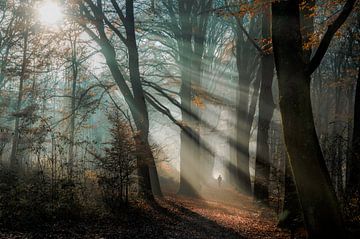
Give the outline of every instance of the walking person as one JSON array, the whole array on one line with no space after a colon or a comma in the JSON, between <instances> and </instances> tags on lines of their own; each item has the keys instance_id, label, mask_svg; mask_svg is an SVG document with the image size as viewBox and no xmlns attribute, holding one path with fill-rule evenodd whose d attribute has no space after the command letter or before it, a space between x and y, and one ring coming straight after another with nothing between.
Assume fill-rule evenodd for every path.
<instances>
[{"instance_id":1,"label":"walking person","mask_svg":"<svg viewBox=\"0 0 360 239\"><path fill-rule=\"evenodd\" d=\"M218 183L218 187L220 188L221 186L222 178L220 174L217 179Z\"/></svg>"}]
</instances>

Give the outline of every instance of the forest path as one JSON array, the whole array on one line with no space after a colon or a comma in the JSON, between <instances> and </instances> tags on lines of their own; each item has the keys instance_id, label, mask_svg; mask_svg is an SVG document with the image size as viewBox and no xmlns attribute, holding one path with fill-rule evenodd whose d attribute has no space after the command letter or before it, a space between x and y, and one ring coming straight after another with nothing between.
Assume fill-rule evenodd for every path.
<instances>
[{"instance_id":1,"label":"forest path","mask_svg":"<svg viewBox=\"0 0 360 239\"><path fill-rule=\"evenodd\" d=\"M159 205L179 216L184 218L183 223L178 224L174 221L173 226L176 230L167 230L165 225L165 232L169 232L168 238L265 238L290 238L289 233L281 230L276 227L276 215L271 209L255 204L251 198L243 195L228 187L223 186L219 187L214 185L202 189L201 194L202 198L196 199L172 195L167 196L163 199L158 200ZM172 233L175 231L181 231L181 227L187 233L182 237L177 237Z\"/></svg>"}]
</instances>

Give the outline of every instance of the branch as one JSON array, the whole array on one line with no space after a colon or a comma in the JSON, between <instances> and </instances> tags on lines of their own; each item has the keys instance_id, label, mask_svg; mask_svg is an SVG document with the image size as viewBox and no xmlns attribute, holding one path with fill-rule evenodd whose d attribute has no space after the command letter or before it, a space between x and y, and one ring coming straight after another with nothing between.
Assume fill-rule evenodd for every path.
<instances>
[{"instance_id":1,"label":"branch","mask_svg":"<svg viewBox=\"0 0 360 239\"><path fill-rule=\"evenodd\" d=\"M306 68L306 72L309 76L310 75L317 69L326 53L329 46L333 37L337 31L343 24L346 20L352 11L357 0L347 0L342 10L337 18L333 23L329 25L327 30L316 52L310 62L307 66Z\"/></svg>"},{"instance_id":2,"label":"branch","mask_svg":"<svg viewBox=\"0 0 360 239\"><path fill-rule=\"evenodd\" d=\"M120 19L123 23L124 24L126 20L125 16L124 15L117 2L115 1L117 0L111 0L112 4L113 4L114 8L116 11Z\"/></svg>"},{"instance_id":3,"label":"branch","mask_svg":"<svg viewBox=\"0 0 360 239\"><path fill-rule=\"evenodd\" d=\"M185 125L174 118L169 109L168 109L157 100L150 94L147 92L145 92L145 97L147 102L155 108L156 110L165 115L175 124L180 128L192 139L199 139L200 135L195 131L191 128L189 126ZM215 154L211 149L211 147L202 140L196 140L194 141L198 142L200 147L204 149L213 156L215 156Z\"/></svg>"},{"instance_id":4,"label":"branch","mask_svg":"<svg viewBox=\"0 0 360 239\"><path fill-rule=\"evenodd\" d=\"M242 23L240 23L237 19L237 24L241 31L244 33L248 40L249 40L259 53L261 55L266 55L266 54L256 42L250 35L244 27Z\"/></svg>"}]
</instances>

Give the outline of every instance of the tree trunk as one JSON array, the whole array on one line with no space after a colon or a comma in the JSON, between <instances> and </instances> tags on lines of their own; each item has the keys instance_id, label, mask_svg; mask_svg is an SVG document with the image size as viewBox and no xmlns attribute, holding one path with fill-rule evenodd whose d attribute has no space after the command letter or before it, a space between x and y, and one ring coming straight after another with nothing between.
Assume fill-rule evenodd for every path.
<instances>
[{"instance_id":1,"label":"tree trunk","mask_svg":"<svg viewBox=\"0 0 360 239\"><path fill-rule=\"evenodd\" d=\"M199 196L200 184L200 179L199 170L200 166L198 163L200 158L194 158L194 155L197 155L196 149L197 150L196 144L197 140L190 137L186 132L182 131L181 134L180 167L180 184L178 192L179 195L184 195L188 196L195 197Z\"/></svg>"},{"instance_id":2,"label":"tree trunk","mask_svg":"<svg viewBox=\"0 0 360 239\"><path fill-rule=\"evenodd\" d=\"M85 17L91 17L89 15L93 14L97 21L90 21L96 29L97 33L80 22L84 29L99 45L104 56L113 78L120 90L129 108L136 127L135 138L136 146L139 154L137 158L139 182L139 190L143 193L145 198L153 199L152 187L150 181L150 170L153 177L153 185L154 193L162 196L155 162L148 139L149 129L149 121L147 108L139 70L139 57L135 31L134 0L126 0L125 5L125 15L115 0L111 2L125 29L126 37L119 31L116 28L111 22L106 20L105 14L102 1L97 1L96 5L91 1L81 2L79 5L81 9L88 13ZM106 34L109 28L120 39L127 49L129 58L128 63L131 87L131 90L128 85L117 61L115 48ZM105 30L105 25L109 27Z\"/></svg>"},{"instance_id":3,"label":"tree trunk","mask_svg":"<svg viewBox=\"0 0 360 239\"><path fill-rule=\"evenodd\" d=\"M243 85L239 78L239 88L241 88L237 90L237 94L236 119L236 162L235 171L236 169L235 178L235 184L238 190L243 193L247 194L251 194L251 187L249 163L250 156L249 153L249 145L251 133L251 125L248 121L248 117L249 91L250 85L243 83ZM242 71L239 71L239 77L247 77L240 73Z\"/></svg>"},{"instance_id":4,"label":"tree trunk","mask_svg":"<svg viewBox=\"0 0 360 239\"><path fill-rule=\"evenodd\" d=\"M273 98L272 89L274 70L274 58L269 47L264 49L265 54L261 57L261 72L262 78L261 83L259 103L259 114L257 139L256 156L254 191L254 196L256 199L266 203L268 202L269 192L270 161L269 146L269 130L275 106ZM263 39L268 39L270 36L270 21L271 17L270 6L265 6L262 22L262 35Z\"/></svg>"},{"instance_id":5,"label":"tree trunk","mask_svg":"<svg viewBox=\"0 0 360 239\"><path fill-rule=\"evenodd\" d=\"M198 91L201 84L202 70L202 60L204 51L204 47L207 29L207 25L209 13L207 8L212 5L212 0L202 1L197 1L178 0L179 20L179 29L177 41L179 50L179 58L181 78L181 87L180 91L182 120L182 123L190 127L200 135L200 112L199 105L193 103L196 101L201 101ZM198 169L202 166L202 159L207 160L200 156L200 137L191 137L182 129L181 134L180 165L180 186L177 194L192 196L197 196L204 182L205 175Z\"/></svg>"},{"instance_id":6,"label":"tree trunk","mask_svg":"<svg viewBox=\"0 0 360 239\"><path fill-rule=\"evenodd\" d=\"M73 175L74 159L74 151L75 131L76 109L75 110L76 104L76 93L77 87L78 69L77 52L76 47L76 43L77 39L75 38L74 40L70 42L72 46L72 58L71 67L72 71L71 90L72 94L71 103L71 112L70 123L69 142L68 163L68 175L69 179L72 179Z\"/></svg>"},{"instance_id":7,"label":"tree trunk","mask_svg":"<svg viewBox=\"0 0 360 239\"><path fill-rule=\"evenodd\" d=\"M249 151L249 145L251 133L251 124L249 118L249 102L250 84L251 78L246 68L245 60L249 60L248 55L243 52L243 50L247 53L250 51L242 48L244 42L243 39L243 32L239 29L237 29L236 44L236 62L238 73L238 81L236 97L236 139L236 156L235 173L234 177L236 186L239 191L246 194L251 194L251 187L249 163L250 158ZM242 24L241 20L238 24Z\"/></svg>"},{"instance_id":8,"label":"tree trunk","mask_svg":"<svg viewBox=\"0 0 360 239\"><path fill-rule=\"evenodd\" d=\"M284 228L289 229L293 231L297 228L300 227L303 222L303 218L297 192L292 173L290 163L288 157L285 157L285 180L284 184L285 188L283 205L282 212L282 216L279 221L278 225Z\"/></svg>"},{"instance_id":9,"label":"tree trunk","mask_svg":"<svg viewBox=\"0 0 360 239\"><path fill-rule=\"evenodd\" d=\"M249 146L251 135L251 129L254 117L256 107L249 107L249 100L250 88L252 77L251 72L253 72L255 64L253 64L256 57L253 47L250 42L249 38L254 28L255 23L253 19L251 21L246 41L244 35L243 19L236 16L236 28L234 29L236 36L235 49L236 47L236 63L238 75L236 103L236 137L235 135L236 145L235 149L236 153L236 163L234 169L235 173L234 178L236 187L241 192L250 195L251 193L251 186L249 162L250 158ZM254 94L257 94L258 88L254 83ZM252 97L251 104L257 101L256 97Z\"/></svg>"},{"instance_id":10,"label":"tree trunk","mask_svg":"<svg viewBox=\"0 0 360 239\"><path fill-rule=\"evenodd\" d=\"M135 109L138 113L134 120L140 136L141 145L144 149L145 156L139 161L143 161L138 175L144 179L142 180L151 182L151 185L147 182L143 185L147 187L143 190L152 192L155 196L162 196L162 194L159 180L155 160L151 148L148 141L149 127L149 121L148 112L145 100L145 97L141 82L139 67L139 58L138 49L136 41L135 29L134 8L132 0L126 1L126 20L127 24L126 28L127 42L127 46L129 54L129 65L130 77L133 93L136 108Z\"/></svg>"},{"instance_id":11,"label":"tree trunk","mask_svg":"<svg viewBox=\"0 0 360 239\"><path fill-rule=\"evenodd\" d=\"M189 135L183 130L182 130L180 135L181 139L180 160L180 184L178 194L190 196L198 196L198 192L200 187L199 183L200 181L200 175L198 170L200 166L199 161L200 161L199 154L199 149L198 145L200 139L197 137L195 138ZM191 83L192 79L191 68L191 39L184 39L183 44L183 49L182 49L185 54L181 56L181 78L182 80L180 92L182 113L182 122L187 126L192 128L196 131L198 130L193 127L196 127L191 105L192 93Z\"/></svg>"},{"instance_id":12,"label":"tree trunk","mask_svg":"<svg viewBox=\"0 0 360 239\"><path fill-rule=\"evenodd\" d=\"M355 98L354 115L353 119L354 121L352 143L352 154L347 164L347 176L346 189L348 198L347 200L349 201L354 200L351 204L355 207L350 210L354 212L359 212L360 208L360 201L358 200L360 196L360 121L359 123L360 115L360 67L359 67L357 83L356 88Z\"/></svg>"},{"instance_id":13,"label":"tree trunk","mask_svg":"<svg viewBox=\"0 0 360 239\"><path fill-rule=\"evenodd\" d=\"M159 195L159 191L154 190L153 186L155 181L151 181L151 176L155 178L156 174L152 175L153 172L150 172L150 168L153 167L152 163L154 160L151 149L148 143L146 138L142 135L138 135L135 137L136 145L137 158L138 186L139 194L146 199L153 200L153 195L161 196L161 194Z\"/></svg>"},{"instance_id":14,"label":"tree trunk","mask_svg":"<svg viewBox=\"0 0 360 239\"><path fill-rule=\"evenodd\" d=\"M21 109L23 94L24 81L26 80L27 76L27 65L28 57L27 59L28 39L29 32L25 29L23 43L24 43L23 48L22 64L20 77L19 88L17 103L15 110L15 113L19 113ZM17 153L18 153L18 149L20 137L20 133L19 129L21 120L19 116L16 116L15 120L15 124L14 133L11 151L10 160L10 165L12 170L16 171L20 168L20 164Z\"/></svg>"},{"instance_id":15,"label":"tree trunk","mask_svg":"<svg viewBox=\"0 0 360 239\"><path fill-rule=\"evenodd\" d=\"M285 141L296 186L301 206L303 211L305 224L307 229L309 238L344 238L344 227L342 215L324 160L316 133L311 105L310 92L310 85L311 77L306 73L305 66L303 59L302 40L300 30L299 1L281 1L272 3L272 24L273 44L275 60L279 82L279 91L280 105Z\"/></svg>"},{"instance_id":16,"label":"tree trunk","mask_svg":"<svg viewBox=\"0 0 360 239\"><path fill-rule=\"evenodd\" d=\"M228 110L231 110L230 116L231 115L230 119L228 123L228 139L227 141L229 146L229 160L226 164L227 174L227 180L230 185L235 186L236 181L235 180L235 176L236 172L235 168L236 164L236 148L234 147L232 142L234 142L236 138L235 117L236 117L233 108L234 107L230 105Z\"/></svg>"},{"instance_id":17,"label":"tree trunk","mask_svg":"<svg viewBox=\"0 0 360 239\"><path fill-rule=\"evenodd\" d=\"M153 198L152 191L150 175L149 171L155 164L154 160L148 140L148 131L149 129L146 106L138 107L139 103L143 98L139 98L135 101L132 94L127 86L123 77L118 67L118 64L116 60L116 54L114 48L108 43L104 42L102 47L105 58L108 66L116 83L117 83L128 105L133 117L136 127L138 131L135 137L136 144L137 150L139 154L137 158L138 173L139 179L139 192L146 198L151 199ZM160 186L158 182L157 172L155 173L153 168L154 182L158 187L155 192L159 193L159 191L161 192Z\"/></svg>"}]
</instances>

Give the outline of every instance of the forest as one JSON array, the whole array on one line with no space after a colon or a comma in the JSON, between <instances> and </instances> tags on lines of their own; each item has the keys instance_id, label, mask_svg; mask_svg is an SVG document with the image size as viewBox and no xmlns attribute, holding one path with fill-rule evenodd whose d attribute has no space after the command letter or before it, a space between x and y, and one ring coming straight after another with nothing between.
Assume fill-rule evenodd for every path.
<instances>
[{"instance_id":1,"label":"forest","mask_svg":"<svg viewBox=\"0 0 360 239\"><path fill-rule=\"evenodd\" d=\"M111 238L177 238L322 239L360 239L360 84L360 2L355 0L59 0L0 0L0 238Z\"/></svg>"}]
</instances>

